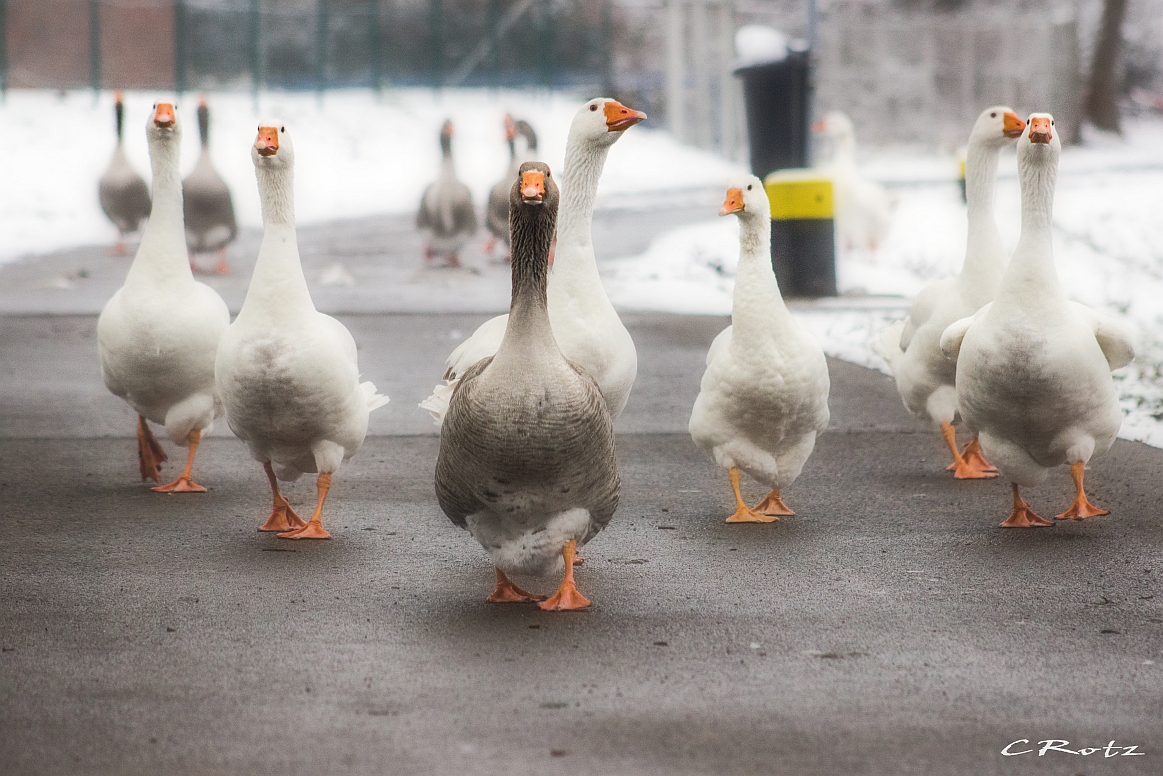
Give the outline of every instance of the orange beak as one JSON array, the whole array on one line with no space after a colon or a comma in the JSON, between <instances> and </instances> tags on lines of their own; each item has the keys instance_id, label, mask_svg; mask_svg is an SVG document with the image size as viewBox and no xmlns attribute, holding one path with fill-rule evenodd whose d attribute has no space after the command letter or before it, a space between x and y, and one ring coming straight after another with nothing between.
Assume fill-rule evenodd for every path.
<instances>
[{"instance_id":1,"label":"orange beak","mask_svg":"<svg viewBox=\"0 0 1163 776\"><path fill-rule=\"evenodd\" d=\"M205 95L204 94L200 96L199 101L199 107L206 107L207 103L207 99Z\"/></svg>"},{"instance_id":2,"label":"orange beak","mask_svg":"<svg viewBox=\"0 0 1163 776\"><path fill-rule=\"evenodd\" d=\"M277 153L279 145L278 140L278 132L276 128L272 127L259 127L257 137L254 146L260 156L267 157L273 156Z\"/></svg>"},{"instance_id":3,"label":"orange beak","mask_svg":"<svg viewBox=\"0 0 1163 776\"><path fill-rule=\"evenodd\" d=\"M610 100L606 102L604 110L608 131L613 132L625 131L639 122L646 120L647 116L644 112L633 110L614 100Z\"/></svg>"},{"instance_id":4,"label":"orange beak","mask_svg":"<svg viewBox=\"0 0 1163 776\"><path fill-rule=\"evenodd\" d=\"M1025 122L1017 116L1017 114L1011 111L1006 111L1003 115L1003 133L1006 138L1019 138L1025 129Z\"/></svg>"},{"instance_id":5,"label":"orange beak","mask_svg":"<svg viewBox=\"0 0 1163 776\"><path fill-rule=\"evenodd\" d=\"M728 188L725 201L719 212L720 217L744 211L743 193L741 188Z\"/></svg>"},{"instance_id":6,"label":"orange beak","mask_svg":"<svg viewBox=\"0 0 1163 776\"><path fill-rule=\"evenodd\" d=\"M169 128L174 126L176 122L173 105L171 103L158 103L155 114L154 121L155 126L162 128Z\"/></svg>"},{"instance_id":7,"label":"orange beak","mask_svg":"<svg viewBox=\"0 0 1163 776\"><path fill-rule=\"evenodd\" d=\"M1052 133L1051 120L1045 117L1032 117L1030 120L1030 139L1031 143L1042 144L1049 144L1053 137Z\"/></svg>"},{"instance_id":8,"label":"orange beak","mask_svg":"<svg viewBox=\"0 0 1163 776\"><path fill-rule=\"evenodd\" d=\"M117 103L123 103L123 93L117 90L114 95L115 101Z\"/></svg>"},{"instance_id":9,"label":"orange beak","mask_svg":"<svg viewBox=\"0 0 1163 776\"><path fill-rule=\"evenodd\" d=\"M510 115L506 115L504 118L506 140L513 140L516 135L516 126Z\"/></svg>"},{"instance_id":10,"label":"orange beak","mask_svg":"<svg viewBox=\"0 0 1163 776\"><path fill-rule=\"evenodd\" d=\"M823 133L826 129L826 123L822 118L813 123L812 128L812 132L817 133Z\"/></svg>"},{"instance_id":11,"label":"orange beak","mask_svg":"<svg viewBox=\"0 0 1163 776\"><path fill-rule=\"evenodd\" d=\"M545 189L544 184L544 175L541 171L532 170L521 173L521 196L523 201L534 204L539 204L543 201Z\"/></svg>"}]
</instances>

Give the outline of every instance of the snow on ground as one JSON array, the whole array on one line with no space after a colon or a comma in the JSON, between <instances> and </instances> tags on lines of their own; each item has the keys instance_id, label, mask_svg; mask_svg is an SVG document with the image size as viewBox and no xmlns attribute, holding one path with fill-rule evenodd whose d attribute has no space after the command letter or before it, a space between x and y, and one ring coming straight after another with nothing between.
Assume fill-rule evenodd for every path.
<instances>
[{"instance_id":1,"label":"snow on ground","mask_svg":"<svg viewBox=\"0 0 1163 776\"><path fill-rule=\"evenodd\" d=\"M505 112L529 120L539 135L540 158L560 170L569 123L583 101L566 95L510 91L402 89L386 91L378 98L368 90L330 91L320 100L313 92L261 93L257 111L251 94L210 92L212 159L232 191L240 225L262 225L250 149L260 119L284 122L295 140L297 212L299 223L310 224L369 215L414 212L426 185L436 176L440 163L439 128L446 117L454 122L454 153L459 175L482 207L492 186L505 174L509 163L501 119ZM10 90L0 108L0 158L4 159L5 185L0 195L0 263L21 256L88 244L114 242L117 232L100 211L96 186L114 148L113 94L82 91ZM651 130L649 122L628 133L611 151L599 196L630 195L718 184L738 168L716 156L679 144L669 134ZM127 92L125 142L130 161L148 182L150 170L144 128L155 100L173 96L159 92ZM177 104L184 127L182 159L183 174L194 167L198 153L195 95L185 95Z\"/></svg>"},{"instance_id":2,"label":"snow on ground","mask_svg":"<svg viewBox=\"0 0 1163 776\"><path fill-rule=\"evenodd\" d=\"M1127 415L1121 436L1163 447L1163 252L1163 121L1129 121L1124 138L1090 135L1084 145L1063 150L1055 204L1055 253L1059 276L1072 299L1132 321L1142 333L1137 361L1115 374ZM866 163L864 172L886 184L894 201L894 223L886 243L876 254L858 253L838 257L837 275L842 298L794 309L797 316L819 337L829 355L887 371L887 366L871 349L879 330L907 313L907 304L893 303L892 295L912 297L930 281L956 273L963 257L966 232L965 209L954 179L955 163L952 158L882 154ZM612 300L622 309L729 314L738 249L738 230L734 218L717 219L709 210L708 219L660 236L643 255L606 265L603 269ZM1020 231L1019 191L1013 151L1002 156L995 204L1001 234L1011 251Z\"/></svg>"}]
</instances>

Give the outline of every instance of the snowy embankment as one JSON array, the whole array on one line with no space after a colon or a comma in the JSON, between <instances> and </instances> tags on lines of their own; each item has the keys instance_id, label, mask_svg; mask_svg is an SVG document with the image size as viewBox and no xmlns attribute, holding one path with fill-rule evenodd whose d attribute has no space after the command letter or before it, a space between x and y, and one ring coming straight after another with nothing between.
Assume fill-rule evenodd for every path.
<instances>
[{"instance_id":1,"label":"snowy embankment","mask_svg":"<svg viewBox=\"0 0 1163 776\"><path fill-rule=\"evenodd\" d=\"M1069 297L1135 323L1140 332L1139 357L1115 375L1127 414L1121 436L1163 447L1163 238L1163 121L1129 122L1124 139L1090 135L1084 145L1063 150L1055 204L1055 257L1060 278ZM885 184L894 200L893 227L887 242L876 254L841 255L838 259L838 281L843 298L796 309L796 315L818 336L828 354L887 372L887 366L872 350L872 342L883 327L907 314L907 306L890 297L911 297L929 282L958 272L964 253L966 229L965 211L955 182L953 158L881 156L866 163L865 172ZM643 255L604 266L604 274L612 299L620 309L729 314L738 249L736 219L707 219L660 236ZM1001 156L996 204L998 223L1007 246L1012 250L1020 230L1019 192L1013 151Z\"/></svg>"},{"instance_id":2,"label":"snowy embankment","mask_svg":"<svg viewBox=\"0 0 1163 776\"><path fill-rule=\"evenodd\" d=\"M262 93L257 108L248 93L211 93L211 152L215 166L231 188L240 226L262 226L250 149L259 120L286 122L296 146L297 219L303 225L388 213L414 213L425 186L435 178L440 165L439 129L446 117L454 121L454 149L458 173L480 205L509 164L502 119L505 112L530 120L539 135L539 158L560 170L568 127L582 100L559 94L506 91L402 89L386 91L379 97L366 90L328 91L320 101L314 93ZM0 200L0 263L23 256L89 244L112 244L117 234L98 206L97 182L108 163L115 141L113 94L80 91L11 90L0 107L0 158L4 159L5 183ZM602 183L601 195L618 197L721 184L736 167L718 157L683 145L646 125L628 133L613 150ZM174 97L163 92L126 92L125 146L132 165L149 181L149 163L144 130L154 100ZM198 157L197 96L189 93L176 103L184 125L182 157L183 175L193 168Z\"/></svg>"}]
</instances>

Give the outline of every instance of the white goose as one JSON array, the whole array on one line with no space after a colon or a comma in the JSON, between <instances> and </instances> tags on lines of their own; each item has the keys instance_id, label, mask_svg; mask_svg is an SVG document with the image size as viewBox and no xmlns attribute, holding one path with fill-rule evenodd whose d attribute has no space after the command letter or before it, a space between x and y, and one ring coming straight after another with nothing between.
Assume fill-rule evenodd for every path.
<instances>
[{"instance_id":1,"label":"white goose","mask_svg":"<svg viewBox=\"0 0 1163 776\"><path fill-rule=\"evenodd\" d=\"M1013 510L1002 527L1034 527L1054 524L1036 515L1019 493L1019 485L1034 486L1045 480L1050 468L1069 462L1076 487L1076 499L1058 519L1080 519L1108 513L1089 504L1083 485L1085 463L1110 448L1120 427L1122 417L1110 371L1126 365L1133 357L1133 336L1122 324L1066 299L1056 275L1052 247L1052 208L1060 145L1050 114L1032 114L1017 147L1022 213L1021 237L993 302L975 315L952 324L942 336L941 347L950 358L957 358L956 388L959 407L966 424L979 434L982 450L1012 482Z\"/></svg>"},{"instance_id":2,"label":"white goose","mask_svg":"<svg viewBox=\"0 0 1163 776\"><path fill-rule=\"evenodd\" d=\"M996 477L996 471L980 454L977 438L970 441L962 453L957 449L954 424L957 408L955 384L956 364L945 357L940 346L941 335L951 323L972 315L993 299L1009 259L998 230L992 206L999 152L1021 134L1026 124L1007 106L995 106L982 111L975 123L969 138L966 162L966 191L968 230L964 263L960 275L931 283L917 295L908 317L885 330L874 348L890 365L902 400L911 413L939 424L954 461L949 468L959 480Z\"/></svg>"},{"instance_id":3,"label":"white goose","mask_svg":"<svg viewBox=\"0 0 1163 776\"><path fill-rule=\"evenodd\" d=\"M192 465L202 434L223 411L214 391L214 360L219 341L230 323L228 307L216 292L193 278L186 249L179 158L181 128L173 103L157 102L146 125L153 176L153 207L139 247L124 284L106 304L98 320L97 333L103 379L110 391L128 402L139 415L137 433L141 478L159 480L158 464L167 458L148 427L147 420L164 425L174 443L189 447L185 469L176 481L153 489L162 492L200 492L206 489L191 480Z\"/></svg>"},{"instance_id":4,"label":"white goose","mask_svg":"<svg viewBox=\"0 0 1163 776\"><path fill-rule=\"evenodd\" d=\"M832 111L815 124L814 129L829 138L832 144L831 159L818 167L833 180L835 201L835 225L838 241L844 249L875 251L887 236L891 225L891 214L887 193L880 185L861 174L857 166L856 139L854 127L850 119L841 111Z\"/></svg>"},{"instance_id":5,"label":"white goose","mask_svg":"<svg viewBox=\"0 0 1163 776\"><path fill-rule=\"evenodd\" d=\"M781 491L796 479L814 448L817 436L825 430L830 416L827 404L830 382L825 357L819 344L791 315L781 297L770 259L770 205L760 179L749 175L729 189L720 215L737 214L740 222L740 254L733 297L732 324L714 339L707 357L707 366L688 426L693 440L721 467L728 470L738 509L726 522L774 522L781 515L795 514L781 500ZM740 491L740 469L772 490L754 509L747 508Z\"/></svg>"},{"instance_id":6,"label":"white goose","mask_svg":"<svg viewBox=\"0 0 1163 776\"><path fill-rule=\"evenodd\" d=\"M244 305L222 339L215 368L216 385L226 409L228 423L235 434L247 444L253 457L263 463L272 490L273 510L260 530L280 532L280 538L319 539L331 537L321 524L321 512L335 471L360 448L365 438L370 412L388 402L370 382L360 383L356 346L348 330L339 322L315 309L302 271L295 232L293 184L294 149L284 125L261 124L252 152L262 206L264 234ZM305 524L278 490L277 479L294 480L304 472L317 472L317 504L311 520Z\"/></svg>"},{"instance_id":7,"label":"white goose","mask_svg":"<svg viewBox=\"0 0 1163 776\"><path fill-rule=\"evenodd\" d=\"M557 247L549 278L548 308L555 338L565 357L585 369L598 383L612 417L617 418L624 409L636 376L637 360L633 340L611 304L602 285L592 244L591 224L598 183L610 148L627 129L647 118L644 113L630 109L612 99L596 98L583 105L573 120L568 137L561 188L561 203L557 226ZM456 381L472 365L496 352L506 332L507 314L485 322L447 358L444 380L420 406L432 413L437 426L442 424Z\"/></svg>"},{"instance_id":8,"label":"white goose","mask_svg":"<svg viewBox=\"0 0 1163 776\"><path fill-rule=\"evenodd\" d=\"M612 419L596 383L582 368L566 359L556 344L547 309L548 261L558 204L558 191L548 167L539 161L522 164L511 188L512 303L503 340L495 355L481 360L465 373L455 389L442 432L435 477L436 492L442 509L455 524L469 531L489 553L496 570L496 589L488 599L497 603L542 600L511 583L508 573L545 575L564 568L564 579L555 595L539 605L553 611L587 608L591 604L576 588L573 575L576 549L598 534L610 520L618 504L619 486Z\"/></svg>"}]
</instances>

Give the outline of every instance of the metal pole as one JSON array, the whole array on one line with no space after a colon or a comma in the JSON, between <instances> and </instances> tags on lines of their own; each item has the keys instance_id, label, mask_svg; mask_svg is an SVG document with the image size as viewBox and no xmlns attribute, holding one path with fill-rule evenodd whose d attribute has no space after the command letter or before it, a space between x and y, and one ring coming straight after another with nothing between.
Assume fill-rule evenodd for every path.
<instances>
[{"instance_id":1,"label":"metal pole","mask_svg":"<svg viewBox=\"0 0 1163 776\"><path fill-rule=\"evenodd\" d=\"M666 109L668 128L679 141L685 139L684 113L685 109L684 34L685 30L683 13L682 0L668 0L667 9L667 36L666 40L667 58L667 104Z\"/></svg>"},{"instance_id":2,"label":"metal pole","mask_svg":"<svg viewBox=\"0 0 1163 776\"><path fill-rule=\"evenodd\" d=\"M260 0L251 0L250 4L249 27L249 48L252 88L254 107L257 112L259 104L259 94L262 77L261 68L260 45L261 17Z\"/></svg>"},{"instance_id":3,"label":"metal pole","mask_svg":"<svg viewBox=\"0 0 1163 776\"><path fill-rule=\"evenodd\" d=\"M551 0L542 0L541 19L541 34L539 38L539 61L541 80L543 86L548 89L553 87L554 76L552 64L553 42L553 35L551 7Z\"/></svg>"},{"instance_id":4,"label":"metal pole","mask_svg":"<svg viewBox=\"0 0 1163 776\"><path fill-rule=\"evenodd\" d=\"M486 11L486 21L491 49L489 59L490 78L492 88L497 89L500 85L499 26L499 0L488 0Z\"/></svg>"},{"instance_id":5,"label":"metal pole","mask_svg":"<svg viewBox=\"0 0 1163 776\"><path fill-rule=\"evenodd\" d=\"M706 0L693 0L690 4L690 23L691 53L693 66L694 93L690 108L693 124L693 142L701 148L709 148L711 143L710 88L711 71L708 35L708 10Z\"/></svg>"},{"instance_id":6,"label":"metal pole","mask_svg":"<svg viewBox=\"0 0 1163 776\"><path fill-rule=\"evenodd\" d=\"M8 80L9 68L7 46L7 0L0 0L0 102L6 101L6 94L8 86Z\"/></svg>"},{"instance_id":7,"label":"metal pole","mask_svg":"<svg viewBox=\"0 0 1163 776\"><path fill-rule=\"evenodd\" d=\"M328 0L317 0L317 21L315 74L317 97L321 103L326 84L326 63L328 19Z\"/></svg>"},{"instance_id":8,"label":"metal pole","mask_svg":"<svg viewBox=\"0 0 1163 776\"><path fill-rule=\"evenodd\" d=\"M174 77L176 93L180 96L186 89L186 25L184 0L174 0Z\"/></svg>"},{"instance_id":9,"label":"metal pole","mask_svg":"<svg viewBox=\"0 0 1163 776\"><path fill-rule=\"evenodd\" d=\"M89 0L89 31L90 65L90 78L91 86L94 91L95 100L101 88L101 63L100 40L100 0Z\"/></svg>"},{"instance_id":10,"label":"metal pole","mask_svg":"<svg viewBox=\"0 0 1163 776\"><path fill-rule=\"evenodd\" d=\"M816 0L808 0L808 38L809 50L814 51L816 46L817 36L818 9Z\"/></svg>"},{"instance_id":11,"label":"metal pole","mask_svg":"<svg viewBox=\"0 0 1163 776\"><path fill-rule=\"evenodd\" d=\"M722 0L718 7L718 31L719 35L718 52L719 71L718 78L720 124L719 128L721 153L729 159L734 159L736 154L737 128L736 122L737 112L736 91L738 87L732 71L734 40L734 0Z\"/></svg>"},{"instance_id":12,"label":"metal pole","mask_svg":"<svg viewBox=\"0 0 1163 776\"><path fill-rule=\"evenodd\" d=\"M614 98L616 86L614 82L613 61L612 18L612 0L605 0L602 5L600 23L603 93Z\"/></svg>"},{"instance_id":13,"label":"metal pole","mask_svg":"<svg viewBox=\"0 0 1163 776\"><path fill-rule=\"evenodd\" d=\"M382 64L383 50L379 0L370 0L369 11L372 86L378 93L381 89L382 83Z\"/></svg>"},{"instance_id":14,"label":"metal pole","mask_svg":"<svg viewBox=\"0 0 1163 776\"><path fill-rule=\"evenodd\" d=\"M444 61L443 38L442 34L443 22L443 0L430 0L430 44L432 59L432 86L437 89L441 88L443 81Z\"/></svg>"}]
</instances>

